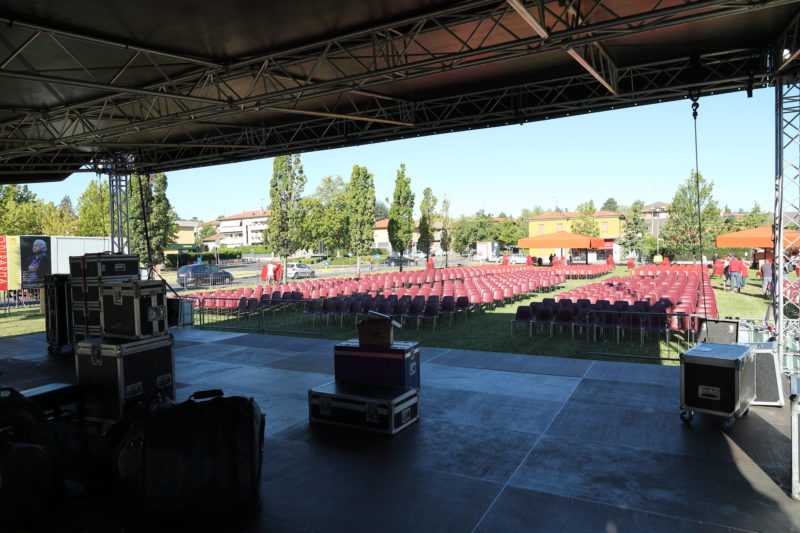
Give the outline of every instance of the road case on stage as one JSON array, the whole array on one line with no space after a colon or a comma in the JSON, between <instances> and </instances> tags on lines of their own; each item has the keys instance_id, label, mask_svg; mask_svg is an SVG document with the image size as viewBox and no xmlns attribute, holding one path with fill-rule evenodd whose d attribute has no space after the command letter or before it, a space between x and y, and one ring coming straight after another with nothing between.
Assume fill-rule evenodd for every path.
<instances>
[{"instance_id":1,"label":"road case on stage","mask_svg":"<svg viewBox=\"0 0 800 533\"><path fill-rule=\"evenodd\" d=\"M166 286L164 281L160 280L145 281L137 280L118 283L103 284L101 291L102 295L102 328L104 337L127 339L140 339L165 335L167 331Z\"/></svg>"},{"instance_id":2,"label":"road case on stage","mask_svg":"<svg viewBox=\"0 0 800 533\"><path fill-rule=\"evenodd\" d=\"M63 347L72 344L72 316L70 286L70 275L60 274L44 275L44 291L46 326L46 335L49 353L54 354L60 353Z\"/></svg>"},{"instance_id":3,"label":"road case on stage","mask_svg":"<svg viewBox=\"0 0 800 533\"><path fill-rule=\"evenodd\" d=\"M91 253L80 256L73 256L69 257L70 273L74 280L89 279L105 280L117 278L139 279L139 255L129 254Z\"/></svg>"},{"instance_id":4,"label":"road case on stage","mask_svg":"<svg viewBox=\"0 0 800 533\"><path fill-rule=\"evenodd\" d=\"M334 346L334 357L335 377L337 381L356 382L395 387L405 387L420 388L420 346L418 342L394 342L390 345L384 346L361 346L358 340L354 339L339 343Z\"/></svg>"},{"instance_id":5,"label":"road case on stage","mask_svg":"<svg viewBox=\"0 0 800 533\"><path fill-rule=\"evenodd\" d=\"M173 340L171 334L137 341L129 341L104 338L79 342L76 346L76 372L77 382L86 393L86 404L85 408L87 417L106 420L118 420L130 405L138 400L153 396L159 393L170 399L175 399Z\"/></svg>"},{"instance_id":6,"label":"road case on stage","mask_svg":"<svg viewBox=\"0 0 800 533\"><path fill-rule=\"evenodd\" d=\"M782 407L785 403L784 390L784 378L778 357L777 342L753 342L751 343L739 343L753 348L755 360L755 397L751 405L756 405Z\"/></svg>"},{"instance_id":7,"label":"road case on stage","mask_svg":"<svg viewBox=\"0 0 800 533\"><path fill-rule=\"evenodd\" d=\"M736 419L746 415L755 396L756 384L755 354L752 346L732 344L700 343L680 355L681 367L681 416L684 421L690 421L694 412L699 412L724 417L726 429L730 427Z\"/></svg>"},{"instance_id":8,"label":"road case on stage","mask_svg":"<svg viewBox=\"0 0 800 533\"><path fill-rule=\"evenodd\" d=\"M311 422L364 430L391 435L398 433L419 419L418 402L418 390L413 388L389 387L359 383L332 382L308 391L309 417Z\"/></svg>"}]
</instances>

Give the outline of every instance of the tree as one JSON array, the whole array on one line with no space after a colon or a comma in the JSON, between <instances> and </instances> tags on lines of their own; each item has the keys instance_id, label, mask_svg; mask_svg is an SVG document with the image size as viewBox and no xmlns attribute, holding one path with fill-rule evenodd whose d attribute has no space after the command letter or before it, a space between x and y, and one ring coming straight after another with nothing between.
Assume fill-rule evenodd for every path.
<instances>
[{"instance_id":1,"label":"tree","mask_svg":"<svg viewBox=\"0 0 800 533\"><path fill-rule=\"evenodd\" d=\"M410 245L414 230L413 210L415 197L410 188L410 178L405 176L405 165L401 164L396 178L392 204L389 210L388 235L393 251L397 252L402 256ZM400 271L402 271L402 262L400 262Z\"/></svg>"},{"instance_id":2,"label":"tree","mask_svg":"<svg viewBox=\"0 0 800 533\"><path fill-rule=\"evenodd\" d=\"M686 256L691 253L699 256L703 255L705 247L712 246L713 240L720 230L720 211L712 195L713 183L705 181L701 174L693 171L685 183L679 186L672 201L669 211L670 215L662 231L666 247L674 254Z\"/></svg>"},{"instance_id":3,"label":"tree","mask_svg":"<svg viewBox=\"0 0 800 533\"><path fill-rule=\"evenodd\" d=\"M615 212L619 212L619 206L616 200L612 197L607 199L602 205L600 210Z\"/></svg>"},{"instance_id":4,"label":"tree","mask_svg":"<svg viewBox=\"0 0 800 533\"><path fill-rule=\"evenodd\" d=\"M311 227L307 228L313 235L314 249L321 240L326 250L330 251L349 248L349 213L348 209L349 195L349 186L340 176L333 177L329 176L323 178L312 197L314 201L308 203L308 220Z\"/></svg>"},{"instance_id":5,"label":"tree","mask_svg":"<svg viewBox=\"0 0 800 533\"><path fill-rule=\"evenodd\" d=\"M65 196L58 207L51 203L42 204L42 221L40 230L42 234L51 235L77 235L78 219L75 214L68 196Z\"/></svg>"},{"instance_id":6,"label":"tree","mask_svg":"<svg viewBox=\"0 0 800 533\"><path fill-rule=\"evenodd\" d=\"M73 216L77 218L77 213L76 213L70 197L66 194L59 203L58 208L64 212Z\"/></svg>"},{"instance_id":7,"label":"tree","mask_svg":"<svg viewBox=\"0 0 800 533\"><path fill-rule=\"evenodd\" d=\"M376 221L378 220L389 219L389 209L383 201L377 200L375 208L375 213Z\"/></svg>"},{"instance_id":8,"label":"tree","mask_svg":"<svg viewBox=\"0 0 800 533\"><path fill-rule=\"evenodd\" d=\"M571 232L573 233L585 235L592 237L598 237L600 234L600 228L598 222L593 217L595 211L595 207L592 200L578 205L579 216L571 225Z\"/></svg>"},{"instance_id":9,"label":"tree","mask_svg":"<svg viewBox=\"0 0 800 533\"><path fill-rule=\"evenodd\" d=\"M355 165L353 169L349 185L349 200L348 204L349 220L350 250L357 256L356 274L360 276L361 268L361 256L368 253L374 244L375 200L375 191L373 177L366 168Z\"/></svg>"},{"instance_id":10,"label":"tree","mask_svg":"<svg viewBox=\"0 0 800 533\"><path fill-rule=\"evenodd\" d=\"M513 219L506 218L494 224L495 226L496 241L504 248L509 248L516 247L519 240L523 235L519 223Z\"/></svg>"},{"instance_id":11,"label":"tree","mask_svg":"<svg viewBox=\"0 0 800 533\"><path fill-rule=\"evenodd\" d=\"M202 248L204 239L213 235L216 233L214 229L213 225L207 224L209 225L203 225L200 230L195 240L195 245Z\"/></svg>"},{"instance_id":12,"label":"tree","mask_svg":"<svg viewBox=\"0 0 800 533\"><path fill-rule=\"evenodd\" d=\"M302 226L302 212L299 203L306 181L299 154L276 156L273 161L273 176L270 183L271 214L267 228L268 240L274 249L283 259L284 266L283 275L285 279L287 258L296 250L299 239L298 233Z\"/></svg>"},{"instance_id":13,"label":"tree","mask_svg":"<svg viewBox=\"0 0 800 533\"><path fill-rule=\"evenodd\" d=\"M0 205L4 205L9 199L17 203L30 203L36 201L36 195L28 189L28 185L17 185L0 185Z\"/></svg>"},{"instance_id":14,"label":"tree","mask_svg":"<svg viewBox=\"0 0 800 533\"><path fill-rule=\"evenodd\" d=\"M109 236L110 232L109 197L109 192L108 183L100 179L90 181L78 200L78 215L77 234L83 236Z\"/></svg>"},{"instance_id":15,"label":"tree","mask_svg":"<svg viewBox=\"0 0 800 533\"><path fill-rule=\"evenodd\" d=\"M176 241L177 232L176 215L166 194L168 183L167 176L162 173L151 175L132 175L129 184L129 203L128 208L129 214L130 236L129 248L131 253L138 254L142 264L149 268L164 262L164 251ZM148 255L148 240L151 253Z\"/></svg>"},{"instance_id":16,"label":"tree","mask_svg":"<svg viewBox=\"0 0 800 533\"><path fill-rule=\"evenodd\" d=\"M475 250L475 244L479 239L477 237L477 231L478 227L474 219L461 216L453 225L453 231L452 240L454 249L461 251L466 249Z\"/></svg>"},{"instance_id":17,"label":"tree","mask_svg":"<svg viewBox=\"0 0 800 533\"><path fill-rule=\"evenodd\" d=\"M753 207L750 212L744 215L743 223L744 229L749 229L768 224L770 219L770 214L762 212L758 203L755 201Z\"/></svg>"},{"instance_id":18,"label":"tree","mask_svg":"<svg viewBox=\"0 0 800 533\"><path fill-rule=\"evenodd\" d=\"M632 251L637 252L644 258L644 240L647 230L647 225L643 217L642 210L644 205L642 201L637 200L633 204L626 218L624 232L618 241L626 254Z\"/></svg>"},{"instance_id":19,"label":"tree","mask_svg":"<svg viewBox=\"0 0 800 533\"><path fill-rule=\"evenodd\" d=\"M437 199L432 193L431 188L425 188L423 192L423 198L420 204L420 212L419 229L418 248L425 253L427 259L430 255L430 251L434 238L435 210Z\"/></svg>"},{"instance_id":20,"label":"tree","mask_svg":"<svg viewBox=\"0 0 800 533\"><path fill-rule=\"evenodd\" d=\"M445 265L447 268L448 262L448 254L451 248L451 244L453 239L452 235L453 227L453 221L450 215L450 200L445 196L442 201L440 216L441 228L440 247L445 253Z\"/></svg>"},{"instance_id":21,"label":"tree","mask_svg":"<svg viewBox=\"0 0 800 533\"><path fill-rule=\"evenodd\" d=\"M25 234L34 235L42 233L42 222L45 215L44 209L45 205L42 201L37 201L15 202L10 194L2 207L2 212L0 212L0 234L25 235Z\"/></svg>"}]
</instances>

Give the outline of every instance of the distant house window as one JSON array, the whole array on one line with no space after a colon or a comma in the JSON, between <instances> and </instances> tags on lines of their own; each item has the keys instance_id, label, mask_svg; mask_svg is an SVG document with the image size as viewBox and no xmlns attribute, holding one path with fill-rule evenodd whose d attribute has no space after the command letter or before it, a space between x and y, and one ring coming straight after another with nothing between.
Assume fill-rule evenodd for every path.
<instances>
[{"instance_id":1,"label":"distant house window","mask_svg":"<svg viewBox=\"0 0 800 533\"><path fill-rule=\"evenodd\" d=\"M602 222L601 225L601 231L604 233L608 232L608 222Z\"/></svg>"},{"instance_id":2,"label":"distant house window","mask_svg":"<svg viewBox=\"0 0 800 533\"><path fill-rule=\"evenodd\" d=\"M538 232L540 235L545 233L545 225L543 224L539 224L538 228Z\"/></svg>"},{"instance_id":3,"label":"distant house window","mask_svg":"<svg viewBox=\"0 0 800 533\"><path fill-rule=\"evenodd\" d=\"M559 231L563 231L563 225L564 224L560 223L556 225L556 230Z\"/></svg>"}]
</instances>

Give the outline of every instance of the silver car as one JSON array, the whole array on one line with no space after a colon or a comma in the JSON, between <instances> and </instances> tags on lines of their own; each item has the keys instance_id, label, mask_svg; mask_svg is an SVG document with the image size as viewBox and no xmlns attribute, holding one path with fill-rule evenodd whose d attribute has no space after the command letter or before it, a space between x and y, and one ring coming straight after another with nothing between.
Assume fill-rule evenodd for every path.
<instances>
[{"instance_id":1,"label":"silver car","mask_svg":"<svg viewBox=\"0 0 800 533\"><path fill-rule=\"evenodd\" d=\"M301 263L288 263L287 266L286 277L289 279L309 278L315 276L315 271L305 264Z\"/></svg>"}]
</instances>

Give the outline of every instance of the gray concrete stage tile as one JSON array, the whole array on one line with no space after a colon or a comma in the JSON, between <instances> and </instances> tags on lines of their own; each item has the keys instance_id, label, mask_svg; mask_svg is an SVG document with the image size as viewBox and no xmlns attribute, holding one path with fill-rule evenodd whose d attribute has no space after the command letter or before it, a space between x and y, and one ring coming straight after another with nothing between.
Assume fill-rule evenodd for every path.
<instances>
[{"instance_id":1,"label":"gray concrete stage tile","mask_svg":"<svg viewBox=\"0 0 800 533\"><path fill-rule=\"evenodd\" d=\"M299 425L276 435L277 439L326 447L354 454L359 457L382 462L397 462L416 469L431 470L502 483L507 481L538 438L538 434L518 432L496 428L490 431L473 425L459 424L444 420L427 417L423 411L419 421L392 437L349 429L323 425Z\"/></svg>"},{"instance_id":2,"label":"gray concrete stage tile","mask_svg":"<svg viewBox=\"0 0 800 533\"><path fill-rule=\"evenodd\" d=\"M576 378L538 374L505 372L501 371L461 367L429 363L422 365L420 376L422 387L433 387L481 392L498 393L534 399L563 402L572 394L580 379Z\"/></svg>"},{"instance_id":3,"label":"gray concrete stage tile","mask_svg":"<svg viewBox=\"0 0 800 533\"><path fill-rule=\"evenodd\" d=\"M46 363L29 361L13 358L0 358L0 383L9 385L19 390L23 390L51 383L76 383L74 358L70 355L66 358L51 357Z\"/></svg>"},{"instance_id":4,"label":"gray concrete stage tile","mask_svg":"<svg viewBox=\"0 0 800 533\"><path fill-rule=\"evenodd\" d=\"M611 533L721 533L741 530L685 518L652 513L611 505L507 486L476 529L479 532L502 532L506 533L534 531L540 533L600 532Z\"/></svg>"},{"instance_id":5,"label":"gray concrete stage tile","mask_svg":"<svg viewBox=\"0 0 800 533\"><path fill-rule=\"evenodd\" d=\"M613 381L626 381L638 383L645 383L669 386L674 385L680 386L680 371L679 366L673 366L653 364L627 363L595 360L584 377L594 379Z\"/></svg>"},{"instance_id":6,"label":"gray concrete stage tile","mask_svg":"<svg viewBox=\"0 0 800 533\"><path fill-rule=\"evenodd\" d=\"M596 405L598 409L612 409L616 406L633 407L639 409L658 410L680 413L680 389L679 384L671 385L663 385L591 379L583 379L571 397L570 401L587 402Z\"/></svg>"},{"instance_id":7,"label":"gray concrete stage tile","mask_svg":"<svg viewBox=\"0 0 800 533\"><path fill-rule=\"evenodd\" d=\"M307 372L331 375L331 380L334 373L334 360L332 352L325 355L313 352L307 352L289 356L277 361L267 363L263 366L271 368L303 372Z\"/></svg>"},{"instance_id":8,"label":"gray concrete stage tile","mask_svg":"<svg viewBox=\"0 0 800 533\"><path fill-rule=\"evenodd\" d=\"M436 364L517 372L522 372L572 377L583 377L587 370L593 363L589 360L517 354L463 350L453 350L446 354L436 358Z\"/></svg>"},{"instance_id":9,"label":"gray concrete stage tile","mask_svg":"<svg viewBox=\"0 0 800 533\"><path fill-rule=\"evenodd\" d=\"M206 330L190 328L172 328L171 332L176 340L185 340L202 343L209 342L216 342L244 335L246 333L222 331Z\"/></svg>"},{"instance_id":10,"label":"gray concrete stage tile","mask_svg":"<svg viewBox=\"0 0 800 533\"><path fill-rule=\"evenodd\" d=\"M242 369L245 365L234 363L219 361L213 361L180 356L175 358L175 375L176 380L189 385L222 375L229 372Z\"/></svg>"},{"instance_id":11,"label":"gray concrete stage tile","mask_svg":"<svg viewBox=\"0 0 800 533\"><path fill-rule=\"evenodd\" d=\"M262 492L262 517L307 531L329 532L379 531L384 532L433 531L470 531L501 489L499 484L391 462L374 461L329 448L308 446L302 443L267 439L265 453Z\"/></svg>"},{"instance_id":12,"label":"gray concrete stage tile","mask_svg":"<svg viewBox=\"0 0 800 533\"><path fill-rule=\"evenodd\" d=\"M258 366L262 365L292 356L296 352L288 352L280 349L260 348L227 344L220 342L211 342L176 350L176 355L184 357L214 361L220 361Z\"/></svg>"},{"instance_id":13,"label":"gray concrete stage tile","mask_svg":"<svg viewBox=\"0 0 800 533\"><path fill-rule=\"evenodd\" d=\"M756 531L773 532L799 530L800 520L797 503L790 499L758 466L746 463L684 456L544 435L509 484L522 488L645 511Z\"/></svg>"},{"instance_id":14,"label":"gray concrete stage tile","mask_svg":"<svg viewBox=\"0 0 800 533\"><path fill-rule=\"evenodd\" d=\"M203 382L210 385L217 384L213 388L230 388L245 391L252 395L265 395L271 398L279 398L298 399L306 401L309 389L323 385L332 381L332 376L324 374L291 371L260 367L244 367L218 376L211 376Z\"/></svg>"},{"instance_id":15,"label":"gray concrete stage tile","mask_svg":"<svg viewBox=\"0 0 800 533\"><path fill-rule=\"evenodd\" d=\"M564 403L503 394L499 391L495 393L462 390L425 386L420 391L420 413L427 419L446 420L459 424L467 424L479 427L490 432L497 428L534 433L544 432Z\"/></svg>"}]
</instances>

